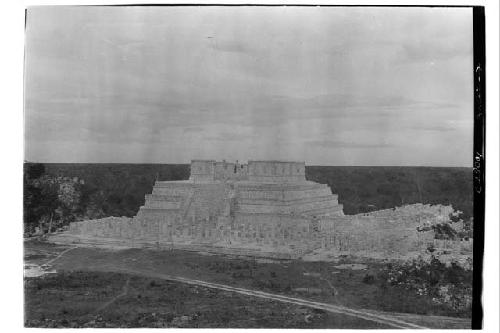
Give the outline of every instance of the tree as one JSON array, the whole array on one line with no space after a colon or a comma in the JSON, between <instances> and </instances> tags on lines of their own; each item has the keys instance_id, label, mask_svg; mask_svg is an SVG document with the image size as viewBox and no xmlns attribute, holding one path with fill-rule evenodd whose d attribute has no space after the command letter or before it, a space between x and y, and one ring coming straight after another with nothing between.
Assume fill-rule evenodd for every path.
<instances>
[{"instance_id":1,"label":"tree","mask_svg":"<svg viewBox=\"0 0 500 333\"><path fill-rule=\"evenodd\" d=\"M44 175L39 178L33 179L25 179L24 194L24 214L25 232L30 233L34 232L37 226L43 231L45 224L53 219L55 210L58 206L58 185L52 181L49 176Z\"/></svg>"},{"instance_id":2,"label":"tree","mask_svg":"<svg viewBox=\"0 0 500 333\"><path fill-rule=\"evenodd\" d=\"M44 197L48 192L43 193L38 181L45 173L45 165L38 163L33 164L27 162L24 166L23 193L23 197L24 201L23 210L24 226L25 232L30 233L34 232L36 227L38 226L41 218L44 214L44 209L46 206L46 200L52 196Z\"/></svg>"},{"instance_id":3,"label":"tree","mask_svg":"<svg viewBox=\"0 0 500 333\"><path fill-rule=\"evenodd\" d=\"M434 224L432 227L435 233L435 238L438 239L456 239L456 238L458 234L456 230L452 228L450 224L448 223L437 223L439 224Z\"/></svg>"},{"instance_id":4,"label":"tree","mask_svg":"<svg viewBox=\"0 0 500 333\"><path fill-rule=\"evenodd\" d=\"M41 176L45 174L45 165L41 163L28 163L30 164L25 164L25 179L37 179L41 177Z\"/></svg>"},{"instance_id":5,"label":"tree","mask_svg":"<svg viewBox=\"0 0 500 333\"><path fill-rule=\"evenodd\" d=\"M461 222L463 222L462 217L463 219L463 213L460 211L457 212L451 213L450 212L449 217L450 221L454 223Z\"/></svg>"},{"instance_id":6,"label":"tree","mask_svg":"<svg viewBox=\"0 0 500 333\"><path fill-rule=\"evenodd\" d=\"M77 178L61 177L56 177L45 174L45 167L41 164L34 164L25 166L24 183L24 228L26 233L30 234L34 232L37 226L41 232L51 232L57 227L68 223L75 220L81 210L80 205L81 189L80 182Z\"/></svg>"}]
</instances>

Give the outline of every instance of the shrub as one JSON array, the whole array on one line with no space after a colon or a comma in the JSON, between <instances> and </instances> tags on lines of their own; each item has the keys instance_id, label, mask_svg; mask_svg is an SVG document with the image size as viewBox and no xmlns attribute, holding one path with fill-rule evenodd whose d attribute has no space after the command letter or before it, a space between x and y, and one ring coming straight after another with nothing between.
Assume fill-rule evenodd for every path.
<instances>
[{"instance_id":1,"label":"shrub","mask_svg":"<svg viewBox=\"0 0 500 333\"><path fill-rule=\"evenodd\" d=\"M363 283L368 284L373 284L375 282L375 278L374 276L370 274L366 274L363 278Z\"/></svg>"},{"instance_id":2,"label":"shrub","mask_svg":"<svg viewBox=\"0 0 500 333\"><path fill-rule=\"evenodd\" d=\"M469 311L471 303L472 285L472 270L464 268L453 262L449 267L435 256L431 256L430 260L426 261L421 258L416 259L400 264L386 265L385 269L379 274L379 278L382 282L382 287L393 286L400 287L415 292L416 295L432 297L432 301L437 304L443 304L451 308L456 311Z\"/></svg>"}]
</instances>

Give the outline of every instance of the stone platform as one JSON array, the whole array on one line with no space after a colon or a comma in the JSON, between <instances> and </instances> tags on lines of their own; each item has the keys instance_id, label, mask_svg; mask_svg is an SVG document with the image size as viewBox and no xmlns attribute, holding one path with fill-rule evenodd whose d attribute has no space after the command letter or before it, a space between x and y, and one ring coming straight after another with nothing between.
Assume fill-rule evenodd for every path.
<instances>
[{"instance_id":1,"label":"stone platform","mask_svg":"<svg viewBox=\"0 0 500 333\"><path fill-rule=\"evenodd\" d=\"M450 206L434 206L418 204L345 217L337 195L332 193L327 185L305 180L305 162L251 161L246 164L196 160L191 162L191 177L186 181L156 181L151 194L146 195L144 204L133 218L109 218L71 223L68 231L51 237L52 241L62 243L76 243L100 246L123 247L145 247L165 249L173 248L189 250L289 259L301 257L314 251L323 250L335 255L353 254L363 256L397 257L424 251L434 242L434 234L430 232L416 232L423 223L439 223L449 220L449 215L455 210Z\"/></svg>"},{"instance_id":2,"label":"stone platform","mask_svg":"<svg viewBox=\"0 0 500 333\"><path fill-rule=\"evenodd\" d=\"M333 239L334 217L343 216L342 207L327 185L306 181L304 162L254 161L244 164L197 160L191 162L191 177L184 181L156 181L151 194L146 194L144 203L134 218L112 218L71 223L69 231L59 237L59 241L104 244L128 245L132 247L155 246L161 248L179 248L221 252L228 252L268 257L296 258L317 248L330 246Z\"/></svg>"}]
</instances>

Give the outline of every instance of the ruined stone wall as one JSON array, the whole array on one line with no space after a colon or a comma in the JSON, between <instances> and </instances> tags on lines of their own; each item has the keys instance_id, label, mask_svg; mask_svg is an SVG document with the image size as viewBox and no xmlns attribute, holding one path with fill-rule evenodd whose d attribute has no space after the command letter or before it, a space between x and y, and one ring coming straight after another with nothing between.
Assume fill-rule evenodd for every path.
<instances>
[{"instance_id":1,"label":"ruined stone wall","mask_svg":"<svg viewBox=\"0 0 500 333\"><path fill-rule=\"evenodd\" d=\"M309 182L298 185L286 184L278 184L243 183L235 185L239 193L239 197L243 199L281 200L291 200L325 196L332 197L333 199L337 199L337 194L332 194L330 189L327 185Z\"/></svg>"},{"instance_id":2,"label":"ruined stone wall","mask_svg":"<svg viewBox=\"0 0 500 333\"><path fill-rule=\"evenodd\" d=\"M342 206L338 204L337 196L333 196L328 186L302 180L296 183L278 182L226 181L231 179L221 172L214 161L193 161L192 168L194 173L189 181L156 181L152 193L145 196L145 202L134 219L108 219L80 222L72 225L70 234L103 239L119 239L135 244L156 244L156 246L195 246L239 249L243 251L262 251L295 257L306 252L333 244L333 221L325 217L321 219L315 217L327 213L338 213L342 215ZM288 177L285 171L300 174L303 170L299 168L292 172L288 168L297 167L295 163L285 163L283 168L271 169L273 175ZM209 179L213 170L215 177L224 177L221 181ZM228 170L239 166L235 164L227 164ZM274 163L268 163L267 167L282 165Z\"/></svg>"},{"instance_id":3,"label":"ruined stone wall","mask_svg":"<svg viewBox=\"0 0 500 333\"><path fill-rule=\"evenodd\" d=\"M453 240L437 239L433 239L434 248L439 250L450 251L455 253L464 254L469 254L473 252L473 239L463 240Z\"/></svg>"},{"instance_id":4,"label":"ruined stone wall","mask_svg":"<svg viewBox=\"0 0 500 333\"><path fill-rule=\"evenodd\" d=\"M234 222L230 230L230 237L232 244L254 244L269 248L287 247L291 250L302 253L308 252L326 245L329 234L333 229L333 221L326 222L314 221L312 219L287 215L271 214L250 214L238 213L235 217Z\"/></svg>"},{"instance_id":5,"label":"ruined stone wall","mask_svg":"<svg viewBox=\"0 0 500 333\"><path fill-rule=\"evenodd\" d=\"M184 196L161 195L153 194L147 194L145 197L145 206L150 208L171 209L181 209L182 201L184 200Z\"/></svg>"},{"instance_id":6,"label":"ruined stone wall","mask_svg":"<svg viewBox=\"0 0 500 333\"><path fill-rule=\"evenodd\" d=\"M229 180L237 181L238 180L248 180L248 165L244 164L234 163L229 163L224 161L222 162L216 162L215 167L215 175L214 179L222 181Z\"/></svg>"},{"instance_id":7,"label":"ruined stone wall","mask_svg":"<svg viewBox=\"0 0 500 333\"><path fill-rule=\"evenodd\" d=\"M193 194L193 183L184 181L169 182L157 181L153 188L152 194L147 194L145 197L145 204L141 206L136 216L137 220L153 222L156 221L171 220L173 216L181 216L187 208L185 205L189 203L189 201Z\"/></svg>"},{"instance_id":8,"label":"ruined stone wall","mask_svg":"<svg viewBox=\"0 0 500 333\"><path fill-rule=\"evenodd\" d=\"M318 248L329 248L332 254L352 254L362 256L396 257L424 251L431 245L462 251L470 251L472 242L456 243L436 242L433 232L417 232L418 227L447 221L454 211L451 206L417 204L344 217L342 207L327 185L306 181L304 163L290 162L249 161L248 166L214 161L192 161L192 174L189 181L156 181L152 193L145 196L145 203L134 218L110 218L72 223L67 234L87 239L113 239L125 244L152 245L170 247L180 246L203 249L237 249L243 254L262 253L296 257Z\"/></svg>"},{"instance_id":9,"label":"ruined stone wall","mask_svg":"<svg viewBox=\"0 0 500 333\"><path fill-rule=\"evenodd\" d=\"M70 224L69 231L70 234L87 237L106 238L115 238L129 240L145 240L154 241L158 233L158 226L147 221L135 218L117 217L108 217L103 219L74 222Z\"/></svg>"},{"instance_id":10,"label":"ruined stone wall","mask_svg":"<svg viewBox=\"0 0 500 333\"><path fill-rule=\"evenodd\" d=\"M269 161L248 161L248 180L250 181L267 183L280 182L301 182L305 181L305 162L291 162Z\"/></svg>"},{"instance_id":11,"label":"ruined stone wall","mask_svg":"<svg viewBox=\"0 0 500 333\"><path fill-rule=\"evenodd\" d=\"M366 256L379 255L382 257L404 256L412 252L418 252L425 251L428 246L432 244L434 235L431 233L420 233L416 231L416 227L407 227L403 224L393 223L382 219L345 217L336 220L334 238L334 247L338 254L352 254L360 256Z\"/></svg>"},{"instance_id":12,"label":"ruined stone wall","mask_svg":"<svg viewBox=\"0 0 500 333\"><path fill-rule=\"evenodd\" d=\"M237 208L237 212L242 213L251 213L282 214L303 215L301 214L315 215L313 214L320 215L340 211L341 209L333 200L325 199L320 201L312 199L308 201L304 200L290 203L286 202L282 203L273 203L273 204L262 202L250 201L252 202L247 201L239 202Z\"/></svg>"},{"instance_id":13,"label":"ruined stone wall","mask_svg":"<svg viewBox=\"0 0 500 333\"><path fill-rule=\"evenodd\" d=\"M322 226L321 222L296 217L269 215L263 214L259 216L239 214L233 220L228 217L220 217L214 220L191 219L181 220L177 215L153 214L149 213L140 217L130 218L110 218L72 223L68 233L73 235L104 240L108 239L120 239L125 243L133 246L134 244L166 247L187 246L205 246L209 249L221 247L228 248L240 249L242 254L255 254L263 251L268 254L273 253L287 257L296 257L321 247L326 247L329 239L324 233L329 230L326 224Z\"/></svg>"},{"instance_id":14,"label":"ruined stone wall","mask_svg":"<svg viewBox=\"0 0 500 333\"><path fill-rule=\"evenodd\" d=\"M347 216L335 219L335 232L334 249L340 253L346 253L370 256L377 253L383 256L404 256L414 252L422 252L435 243L433 231L420 232L416 230L424 224L432 224L447 221L453 209L451 206L415 204L400 207L351 216Z\"/></svg>"},{"instance_id":15,"label":"ruined stone wall","mask_svg":"<svg viewBox=\"0 0 500 333\"><path fill-rule=\"evenodd\" d=\"M230 198L231 186L212 186L200 191L192 190L198 203L189 210L199 213L182 217L182 209L158 209L150 207L143 207L135 218L110 218L72 223L68 233L87 237L123 239L134 244L156 244L160 246L199 246L209 248L229 248L240 249L243 253L254 254L260 251L295 257L319 248L327 248L335 255L347 254L360 256L388 258L401 258L417 253L424 253L431 245L442 252L472 253L472 241L435 240L433 231L420 232L416 229L424 223L436 223L443 220L453 208L447 206L413 205L351 216L315 217L296 216L289 214L235 212L232 216L222 213ZM218 194L211 197L211 193Z\"/></svg>"},{"instance_id":16,"label":"ruined stone wall","mask_svg":"<svg viewBox=\"0 0 500 333\"><path fill-rule=\"evenodd\" d=\"M218 162L211 160L193 160L191 163L191 173L190 180L197 182L222 181L231 180L235 181L242 180L247 180L256 182L269 183L282 182L286 183L305 182L305 162L299 162L263 161L250 161L246 164L233 163L224 161Z\"/></svg>"},{"instance_id":17,"label":"ruined stone wall","mask_svg":"<svg viewBox=\"0 0 500 333\"><path fill-rule=\"evenodd\" d=\"M215 176L215 168L216 160L191 160L190 175L190 180L197 182L213 181Z\"/></svg>"},{"instance_id":18,"label":"ruined stone wall","mask_svg":"<svg viewBox=\"0 0 500 333\"><path fill-rule=\"evenodd\" d=\"M363 215L379 217L393 219L397 219L401 217L405 217L405 222L407 217L413 217L417 218L422 222L426 220L430 222L437 223L445 222L449 220L449 217L454 211L453 207L448 205L435 205L416 203L418 204L414 204L397 207L390 209L380 210L371 212Z\"/></svg>"},{"instance_id":19,"label":"ruined stone wall","mask_svg":"<svg viewBox=\"0 0 500 333\"><path fill-rule=\"evenodd\" d=\"M267 184L257 183L242 183L236 185L237 194L235 211L241 213L253 213L303 215L325 215L329 214L333 216L343 215L342 206L338 204L337 196L332 195L330 189L324 185L310 182L298 183L300 184L272 183Z\"/></svg>"},{"instance_id":20,"label":"ruined stone wall","mask_svg":"<svg viewBox=\"0 0 500 333\"><path fill-rule=\"evenodd\" d=\"M222 214L227 200L227 195L228 191L225 184L221 183L214 183L210 184L196 185L193 188L194 193L191 206L188 213L189 216L195 215L197 217L204 219L214 218L215 217Z\"/></svg>"},{"instance_id":21,"label":"ruined stone wall","mask_svg":"<svg viewBox=\"0 0 500 333\"><path fill-rule=\"evenodd\" d=\"M177 196L181 196L183 197L188 195L192 191L193 185L191 182L183 181L157 181L154 186L152 192L153 195Z\"/></svg>"}]
</instances>

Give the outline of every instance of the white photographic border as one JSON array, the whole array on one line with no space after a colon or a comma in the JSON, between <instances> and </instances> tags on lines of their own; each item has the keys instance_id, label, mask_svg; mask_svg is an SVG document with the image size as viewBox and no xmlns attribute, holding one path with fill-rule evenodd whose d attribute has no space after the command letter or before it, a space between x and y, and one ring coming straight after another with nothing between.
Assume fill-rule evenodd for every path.
<instances>
[{"instance_id":1,"label":"white photographic border","mask_svg":"<svg viewBox=\"0 0 500 333\"><path fill-rule=\"evenodd\" d=\"M1 127L3 154L1 178L2 228L2 259L3 263L2 282L2 320L0 324L5 332L24 330L23 325L23 294L22 199L23 129L23 75L24 41L24 11L27 6L44 5L93 5L116 4L183 4L204 3L227 4L290 4L359 5L416 5L451 6L456 5L473 6L485 6L486 19L486 171L485 247L484 251L483 290L484 326L485 332L499 332L499 223L499 89L499 0L439 1L406 1L396 0L386 3L379 1L262 1L234 1L222 0L209 2L205 1L139 1L70 1L40 1L30 0L28 1L7 1L1 5L0 13L2 50L1 65L2 116ZM127 329L127 332L140 332L136 329ZM195 332L190 329L181 332ZM343 330L348 332L364 330Z\"/></svg>"}]
</instances>

